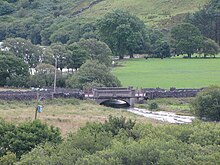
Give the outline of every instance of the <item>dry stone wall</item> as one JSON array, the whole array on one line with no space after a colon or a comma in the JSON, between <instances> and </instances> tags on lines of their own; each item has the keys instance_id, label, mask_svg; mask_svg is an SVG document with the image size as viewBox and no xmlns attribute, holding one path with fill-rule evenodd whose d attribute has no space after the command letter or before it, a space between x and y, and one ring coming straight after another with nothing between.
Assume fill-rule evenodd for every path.
<instances>
[{"instance_id":1,"label":"dry stone wall","mask_svg":"<svg viewBox=\"0 0 220 165\"><path fill-rule=\"evenodd\" d=\"M31 100L36 99L37 95L37 92L31 91L0 91L0 99L3 100ZM80 92L81 91L69 92L60 92L54 93L49 91L45 91L43 92L39 92L40 99L44 99L61 98L71 98L84 99L84 93Z\"/></svg>"},{"instance_id":2,"label":"dry stone wall","mask_svg":"<svg viewBox=\"0 0 220 165\"><path fill-rule=\"evenodd\" d=\"M158 88L145 88L143 89L142 89L145 94L146 97L150 99L161 98L178 98L191 97L195 97L197 94L199 92L205 88L193 89L182 89L170 88L169 90Z\"/></svg>"}]
</instances>

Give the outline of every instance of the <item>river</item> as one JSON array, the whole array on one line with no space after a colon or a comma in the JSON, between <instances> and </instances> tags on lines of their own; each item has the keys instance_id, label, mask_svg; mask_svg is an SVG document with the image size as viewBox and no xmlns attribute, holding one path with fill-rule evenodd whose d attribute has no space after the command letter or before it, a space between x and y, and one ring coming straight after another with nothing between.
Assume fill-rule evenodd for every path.
<instances>
[{"instance_id":1,"label":"river","mask_svg":"<svg viewBox=\"0 0 220 165\"><path fill-rule=\"evenodd\" d=\"M145 109L135 108L129 108L128 111L135 114L143 116L154 119L170 123L180 124L184 124L191 123L195 117L191 116L184 116L178 115L172 112L158 111L150 111Z\"/></svg>"}]
</instances>

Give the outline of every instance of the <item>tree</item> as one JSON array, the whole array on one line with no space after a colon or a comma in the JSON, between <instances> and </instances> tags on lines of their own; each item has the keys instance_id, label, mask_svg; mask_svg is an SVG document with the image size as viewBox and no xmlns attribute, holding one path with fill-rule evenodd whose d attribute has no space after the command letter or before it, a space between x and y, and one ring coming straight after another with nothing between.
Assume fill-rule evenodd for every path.
<instances>
[{"instance_id":1,"label":"tree","mask_svg":"<svg viewBox=\"0 0 220 165\"><path fill-rule=\"evenodd\" d=\"M0 27L0 41L4 40L6 36L7 26L6 24L1 24Z\"/></svg>"},{"instance_id":2,"label":"tree","mask_svg":"<svg viewBox=\"0 0 220 165\"><path fill-rule=\"evenodd\" d=\"M172 56L170 54L170 46L168 42L166 41L159 41L152 47L154 47L153 54L155 54L157 58L161 58L161 59Z\"/></svg>"},{"instance_id":3,"label":"tree","mask_svg":"<svg viewBox=\"0 0 220 165\"><path fill-rule=\"evenodd\" d=\"M61 44L52 44L50 47L50 48L52 51L53 58L57 60L57 68L60 68L62 74L62 69L66 67L67 65L67 57L68 57L70 53L71 52L67 50L65 45Z\"/></svg>"},{"instance_id":4,"label":"tree","mask_svg":"<svg viewBox=\"0 0 220 165\"><path fill-rule=\"evenodd\" d=\"M107 66L111 66L111 62L112 62L111 58L112 54L111 50L108 46L108 45L103 42L99 41L96 39L90 39L84 40L86 39L81 39L78 43L79 46L83 49L87 51L91 60L97 60L101 63L105 64Z\"/></svg>"},{"instance_id":5,"label":"tree","mask_svg":"<svg viewBox=\"0 0 220 165\"><path fill-rule=\"evenodd\" d=\"M102 19L98 20L97 25L98 32L100 36L101 40L108 44L112 51L114 55L118 56L122 59L124 55L129 53L132 56L134 53L139 52L142 50L145 50L148 40L145 29L145 26L143 22L138 18L130 14L130 13L119 10L115 10L114 12L106 14Z\"/></svg>"},{"instance_id":6,"label":"tree","mask_svg":"<svg viewBox=\"0 0 220 165\"><path fill-rule=\"evenodd\" d=\"M10 52L11 52L19 58L23 59L23 61L27 63L29 66L29 68L35 68L39 62L42 55L43 50L40 46L34 45L29 41L31 40L27 40L20 38L7 38L7 39L3 41L3 43L2 47L4 48L8 48Z\"/></svg>"},{"instance_id":7,"label":"tree","mask_svg":"<svg viewBox=\"0 0 220 165\"><path fill-rule=\"evenodd\" d=\"M50 37L50 41L53 43L59 43L66 44L69 39L69 32L67 32L67 31L63 29L59 29L59 31L55 31Z\"/></svg>"},{"instance_id":8,"label":"tree","mask_svg":"<svg viewBox=\"0 0 220 165\"><path fill-rule=\"evenodd\" d=\"M114 76L110 73L110 69L103 64L102 64L97 61L87 61L86 63L82 65L78 71L77 73L72 76L67 80L67 84L69 87L76 88L85 89L89 88L89 89L96 86L101 86L114 87L121 86L121 84L119 80Z\"/></svg>"},{"instance_id":9,"label":"tree","mask_svg":"<svg viewBox=\"0 0 220 165\"><path fill-rule=\"evenodd\" d=\"M55 68L54 66L49 64L42 63L40 64L35 68L36 72L34 75L31 75L29 85L33 87L46 87L44 86L48 87L53 85L54 81ZM58 71L57 74L57 78L60 77L60 73Z\"/></svg>"},{"instance_id":10,"label":"tree","mask_svg":"<svg viewBox=\"0 0 220 165\"><path fill-rule=\"evenodd\" d=\"M60 143L61 141L61 137L59 129L52 126L46 126L48 125L42 123L38 120L31 122L22 123L17 126L10 124L6 123L4 120L0 119L0 131L1 135L0 142L1 146L0 153L2 157L5 154L9 151L16 153L17 158L18 158L23 154L28 152L32 149L37 145L40 144L44 144L47 142L56 143Z\"/></svg>"},{"instance_id":11,"label":"tree","mask_svg":"<svg viewBox=\"0 0 220 165\"><path fill-rule=\"evenodd\" d=\"M220 88L218 87L210 87L206 89L205 89L197 95L193 103L192 104L194 114L200 118L200 119L204 119L214 121L220 121Z\"/></svg>"},{"instance_id":12,"label":"tree","mask_svg":"<svg viewBox=\"0 0 220 165\"><path fill-rule=\"evenodd\" d=\"M23 78L21 79L27 80L25 79L29 76L29 72L28 65L21 59L20 59L12 54L11 54L8 52L1 52L0 57L0 78L1 76L0 85L2 86L6 85L7 79L10 80L15 80L14 77L19 76ZM21 86L24 84L17 84L17 86ZM25 81L24 83L26 83Z\"/></svg>"},{"instance_id":13,"label":"tree","mask_svg":"<svg viewBox=\"0 0 220 165\"><path fill-rule=\"evenodd\" d=\"M149 52L150 53L154 55L153 57L159 58L164 59L162 58L170 57L170 44L167 40L165 36L160 30L154 29L155 30L151 29L148 29L149 36L151 47L151 48Z\"/></svg>"},{"instance_id":14,"label":"tree","mask_svg":"<svg viewBox=\"0 0 220 165\"><path fill-rule=\"evenodd\" d=\"M220 30L219 26L220 10L219 11L220 5L218 0L212 0L208 3L200 10L192 14L190 14L186 17L186 21L192 24L198 28L204 36L213 40L217 43L220 44L220 37L219 30Z\"/></svg>"},{"instance_id":15,"label":"tree","mask_svg":"<svg viewBox=\"0 0 220 165\"><path fill-rule=\"evenodd\" d=\"M204 41L203 44L202 53L204 53L204 57L205 59L207 55L213 55L215 59L215 55L217 55L219 53L220 49L219 45L213 40L209 39L208 39Z\"/></svg>"},{"instance_id":16,"label":"tree","mask_svg":"<svg viewBox=\"0 0 220 165\"><path fill-rule=\"evenodd\" d=\"M15 9L14 8L10 3L3 1L1 1L0 4L0 16L12 13Z\"/></svg>"},{"instance_id":17,"label":"tree","mask_svg":"<svg viewBox=\"0 0 220 165\"><path fill-rule=\"evenodd\" d=\"M74 43L72 44L67 47L70 52L69 56L67 58L67 67L68 69L71 68L76 70L81 67L81 65L85 63L89 56L88 52L81 48L77 43Z\"/></svg>"},{"instance_id":18,"label":"tree","mask_svg":"<svg viewBox=\"0 0 220 165\"><path fill-rule=\"evenodd\" d=\"M173 40L173 46L177 55L182 54L187 54L189 58L195 53L196 53L201 46L203 39L203 35L202 37L201 33L198 28L197 29L194 25L187 23L183 23L173 27L171 30L171 36Z\"/></svg>"}]
</instances>

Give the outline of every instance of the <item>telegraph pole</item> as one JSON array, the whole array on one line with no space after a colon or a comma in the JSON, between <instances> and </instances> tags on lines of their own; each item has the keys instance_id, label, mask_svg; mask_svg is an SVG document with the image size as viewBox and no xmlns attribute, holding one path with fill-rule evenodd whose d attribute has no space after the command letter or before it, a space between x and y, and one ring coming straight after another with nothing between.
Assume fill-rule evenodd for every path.
<instances>
[{"instance_id":1,"label":"telegraph pole","mask_svg":"<svg viewBox=\"0 0 220 165\"><path fill-rule=\"evenodd\" d=\"M57 72L57 57L55 57L55 67L54 80L54 91L52 92L56 93L56 86Z\"/></svg>"},{"instance_id":2,"label":"telegraph pole","mask_svg":"<svg viewBox=\"0 0 220 165\"><path fill-rule=\"evenodd\" d=\"M36 121L37 117L38 110L39 98L39 90L37 88L37 92L36 105L35 114L35 118L34 118Z\"/></svg>"}]
</instances>

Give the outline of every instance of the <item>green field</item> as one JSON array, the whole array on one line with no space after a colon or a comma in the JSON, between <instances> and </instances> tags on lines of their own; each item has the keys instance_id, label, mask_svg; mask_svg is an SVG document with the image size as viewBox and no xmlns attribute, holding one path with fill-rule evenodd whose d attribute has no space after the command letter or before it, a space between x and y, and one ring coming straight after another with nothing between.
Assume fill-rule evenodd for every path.
<instances>
[{"instance_id":1,"label":"green field","mask_svg":"<svg viewBox=\"0 0 220 165\"><path fill-rule=\"evenodd\" d=\"M113 74L117 76L122 83L123 86L129 86L147 88L153 87L168 88L172 87L183 88L193 88L206 87L212 85L220 85L220 58L212 59L191 59L173 58L168 59L146 59L148 60L142 59L131 59L123 61L120 66L113 69Z\"/></svg>"}]
</instances>

